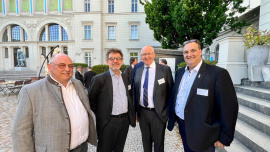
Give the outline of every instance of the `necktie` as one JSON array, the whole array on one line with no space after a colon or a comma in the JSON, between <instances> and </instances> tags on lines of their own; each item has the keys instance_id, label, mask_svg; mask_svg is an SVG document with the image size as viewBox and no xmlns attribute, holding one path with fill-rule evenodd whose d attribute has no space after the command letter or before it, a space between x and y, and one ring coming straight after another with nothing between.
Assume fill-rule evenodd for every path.
<instances>
[{"instance_id":1,"label":"necktie","mask_svg":"<svg viewBox=\"0 0 270 152\"><path fill-rule=\"evenodd\" d=\"M146 108L148 105L148 83L149 69L151 67L146 67L146 71L145 78L143 86L143 104Z\"/></svg>"}]
</instances>

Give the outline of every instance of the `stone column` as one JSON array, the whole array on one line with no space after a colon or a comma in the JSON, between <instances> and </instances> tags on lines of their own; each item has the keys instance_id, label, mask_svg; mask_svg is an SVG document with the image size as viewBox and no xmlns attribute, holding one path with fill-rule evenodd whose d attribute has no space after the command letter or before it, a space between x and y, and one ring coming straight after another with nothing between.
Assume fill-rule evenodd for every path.
<instances>
[{"instance_id":1,"label":"stone column","mask_svg":"<svg viewBox=\"0 0 270 152\"><path fill-rule=\"evenodd\" d=\"M8 38L8 42L11 42L12 37L12 33L11 30L12 30L10 25L8 26L7 27L7 32Z\"/></svg>"},{"instance_id":2,"label":"stone column","mask_svg":"<svg viewBox=\"0 0 270 152\"><path fill-rule=\"evenodd\" d=\"M244 62L244 45L243 40L245 39L241 36L230 36L222 39L221 40L219 43L219 60L217 66L227 69L232 79L234 85L235 84L241 84L241 79L249 77L247 75L247 63Z\"/></svg>"},{"instance_id":3,"label":"stone column","mask_svg":"<svg viewBox=\"0 0 270 152\"><path fill-rule=\"evenodd\" d=\"M22 27L20 27L20 41L23 42L24 40L24 31Z\"/></svg>"},{"instance_id":4,"label":"stone column","mask_svg":"<svg viewBox=\"0 0 270 152\"><path fill-rule=\"evenodd\" d=\"M59 27L59 41L62 41L62 28L60 24Z\"/></svg>"},{"instance_id":5,"label":"stone column","mask_svg":"<svg viewBox=\"0 0 270 152\"><path fill-rule=\"evenodd\" d=\"M45 33L46 37L45 35L45 41L49 41L49 25L47 25L49 24L45 25Z\"/></svg>"}]
</instances>

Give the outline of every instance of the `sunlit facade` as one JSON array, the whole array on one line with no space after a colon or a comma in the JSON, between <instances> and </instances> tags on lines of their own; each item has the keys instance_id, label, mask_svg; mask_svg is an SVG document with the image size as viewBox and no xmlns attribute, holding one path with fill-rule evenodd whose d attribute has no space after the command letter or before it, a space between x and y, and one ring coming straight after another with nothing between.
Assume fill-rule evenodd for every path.
<instances>
[{"instance_id":1,"label":"sunlit facade","mask_svg":"<svg viewBox=\"0 0 270 152\"><path fill-rule=\"evenodd\" d=\"M47 0L0 0L0 70L15 70L17 63L17 50L20 49L26 54L26 70L38 71L42 63L42 55L46 56L50 52L52 48L58 45L61 53L68 54L75 63L85 63L89 65L106 64L105 53L108 49L113 47L120 48L124 54L124 63L128 65L130 57L135 57L140 60L139 52L142 47L146 45L150 45L160 49L160 43L154 40L153 33L145 22L145 15L143 6L136 0Z\"/></svg>"}]
</instances>

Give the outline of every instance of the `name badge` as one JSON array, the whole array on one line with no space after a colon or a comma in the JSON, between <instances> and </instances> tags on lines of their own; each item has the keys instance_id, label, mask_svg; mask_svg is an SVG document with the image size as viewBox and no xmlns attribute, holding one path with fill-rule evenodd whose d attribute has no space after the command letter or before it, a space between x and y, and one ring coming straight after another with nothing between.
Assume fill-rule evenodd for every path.
<instances>
[{"instance_id":1,"label":"name badge","mask_svg":"<svg viewBox=\"0 0 270 152\"><path fill-rule=\"evenodd\" d=\"M128 85L128 90L131 90L131 85Z\"/></svg>"},{"instance_id":2,"label":"name badge","mask_svg":"<svg viewBox=\"0 0 270 152\"><path fill-rule=\"evenodd\" d=\"M197 95L208 96L208 90L207 89L203 89L197 88Z\"/></svg>"},{"instance_id":3,"label":"name badge","mask_svg":"<svg viewBox=\"0 0 270 152\"><path fill-rule=\"evenodd\" d=\"M164 82L165 84L165 79L163 78L158 80L159 85L163 84Z\"/></svg>"}]
</instances>

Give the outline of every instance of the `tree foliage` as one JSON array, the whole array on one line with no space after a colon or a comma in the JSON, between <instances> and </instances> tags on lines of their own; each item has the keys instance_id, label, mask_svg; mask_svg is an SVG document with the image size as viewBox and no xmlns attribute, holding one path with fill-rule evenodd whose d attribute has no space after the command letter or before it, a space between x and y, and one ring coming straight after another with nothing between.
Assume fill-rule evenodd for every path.
<instances>
[{"instance_id":1,"label":"tree foliage","mask_svg":"<svg viewBox=\"0 0 270 152\"><path fill-rule=\"evenodd\" d=\"M223 27L228 27L240 33L241 27L248 25L245 20L241 20L237 17L235 17L235 13L243 13L247 8L240 5L244 0L152 0L152 2L145 0L140 0L140 3L144 5L146 16L146 23L149 24L149 28L154 31L154 38L162 44L162 48L167 49L174 49L179 48L181 44L185 41L193 39L199 39L202 43L202 47L205 45L211 45L212 40L216 38Z\"/></svg>"}]
</instances>

